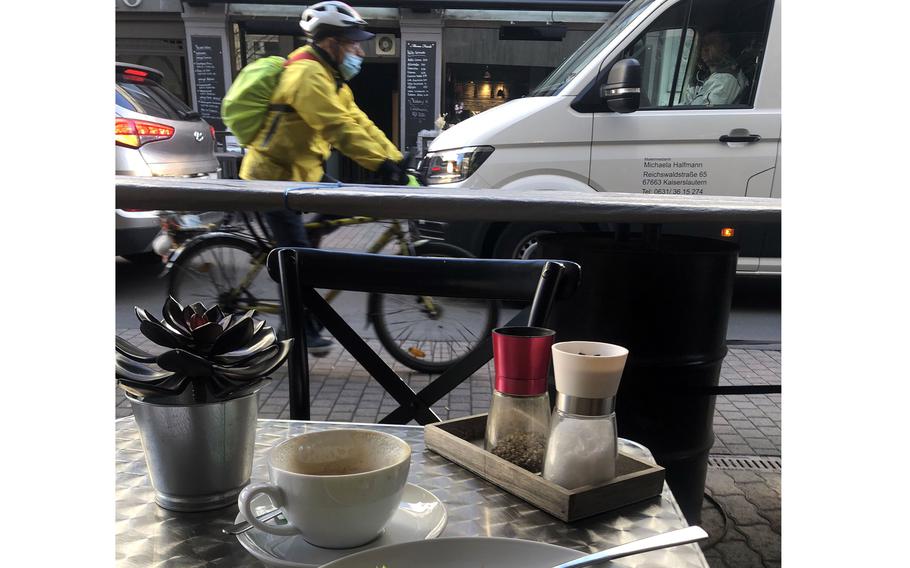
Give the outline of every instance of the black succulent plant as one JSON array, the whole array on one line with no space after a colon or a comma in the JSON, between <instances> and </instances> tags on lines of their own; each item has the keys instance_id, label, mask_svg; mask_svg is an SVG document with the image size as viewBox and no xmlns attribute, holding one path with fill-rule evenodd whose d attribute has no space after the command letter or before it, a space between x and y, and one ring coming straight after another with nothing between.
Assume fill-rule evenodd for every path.
<instances>
[{"instance_id":1,"label":"black succulent plant","mask_svg":"<svg viewBox=\"0 0 910 568\"><path fill-rule=\"evenodd\" d=\"M116 377L121 388L132 395L147 400L202 403L226 400L254 392L262 382L286 360L292 340L279 341L273 329L255 317L255 312L251 310L243 314L224 315L218 306L208 309L201 302L184 307L170 296L163 307L163 320L159 321L143 309L136 307L141 332L146 338L168 350L156 356L148 353L120 337L116 337Z\"/></svg>"}]
</instances>

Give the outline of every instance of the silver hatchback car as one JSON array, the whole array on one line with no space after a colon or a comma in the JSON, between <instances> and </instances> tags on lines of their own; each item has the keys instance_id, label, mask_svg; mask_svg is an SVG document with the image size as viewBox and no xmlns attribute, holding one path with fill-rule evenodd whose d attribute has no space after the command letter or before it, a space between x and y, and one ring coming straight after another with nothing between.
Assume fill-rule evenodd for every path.
<instances>
[{"instance_id":1,"label":"silver hatchback car","mask_svg":"<svg viewBox=\"0 0 910 568\"><path fill-rule=\"evenodd\" d=\"M116 171L117 175L150 176L217 177L219 164L215 154L215 130L193 110L162 86L163 74L156 69L127 63L116 63L116 116L115 121ZM117 209L115 255L139 256L151 250L151 243L161 228L157 211L128 211Z\"/></svg>"}]
</instances>

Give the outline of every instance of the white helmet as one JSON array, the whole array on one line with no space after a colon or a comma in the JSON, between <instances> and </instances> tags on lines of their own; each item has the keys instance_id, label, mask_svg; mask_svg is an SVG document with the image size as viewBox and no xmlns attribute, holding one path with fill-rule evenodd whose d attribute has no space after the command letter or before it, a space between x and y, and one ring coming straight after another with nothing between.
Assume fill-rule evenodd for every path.
<instances>
[{"instance_id":1,"label":"white helmet","mask_svg":"<svg viewBox=\"0 0 910 568\"><path fill-rule=\"evenodd\" d=\"M363 41L371 38L375 35L362 29L368 24L357 11L345 3L335 0L330 0L315 4L304 11L300 21L300 25L307 35L316 39L332 36L341 36L354 41Z\"/></svg>"}]
</instances>

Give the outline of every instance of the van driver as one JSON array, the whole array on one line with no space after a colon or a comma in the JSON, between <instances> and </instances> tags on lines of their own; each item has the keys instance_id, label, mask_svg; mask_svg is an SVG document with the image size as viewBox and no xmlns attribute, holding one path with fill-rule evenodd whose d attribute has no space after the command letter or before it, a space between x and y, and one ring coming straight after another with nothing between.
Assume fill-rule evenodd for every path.
<instances>
[{"instance_id":1,"label":"van driver","mask_svg":"<svg viewBox=\"0 0 910 568\"><path fill-rule=\"evenodd\" d=\"M720 32L707 32L701 40L700 53L701 58L712 74L702 83L689 86L684 94L682 104L707 106L728 105L736 103L747 82L745 77L736 62L730 55L730 43Z\"/></svg>"}]
</instances>

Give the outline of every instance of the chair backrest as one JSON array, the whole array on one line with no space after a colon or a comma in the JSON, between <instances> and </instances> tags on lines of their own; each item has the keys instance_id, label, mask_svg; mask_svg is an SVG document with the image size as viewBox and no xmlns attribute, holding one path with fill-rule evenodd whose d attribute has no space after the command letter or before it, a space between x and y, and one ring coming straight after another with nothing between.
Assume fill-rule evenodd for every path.
<instances>
[{"instance_id":1,"label":"chair backrest","mask_svg":"<svg viewBox=\"0 0 910 568\"><path fill-rule=\"evenodd\" d=\"M570 261L540 259L520 260L434 257L387 255L323 250L308 248L274 249L269 255L267 263L269 274L275 281L280 282L278 257L281 250L293 250L297 262L300 284L318 288L402 294L423 294L440 296L521 301L532 301L548 263L556 263L561 269L560 283L556 292L560 298L571 296L577 287L581 267Z\"/></svg>"},{"instance_id":2,"label":"chair backrest","mask_svg":"<svg viewBox=\"0 0 910 568\"><path fill-rule=\"evenodd\" d=\"M403 423L416 419L424 424L440 420L430 407L492 358L492 340L488 335L479 346L448 369L418 393L414 392L325 301L314 289L323 288L369 292L521 301L531 303L526 322L512 318L511 325L544 326L555 299L569 298L579 286L580 268L575 262L556 260L517 260L398 256L299 248L280 248L272 251L266 261L269 275L281 284L285 324L289 333L295 340L289 360L290 415L292 419L309 419L309 376L301 311L306 305L333 335L399 404L399 408L384 418L382 422Z\"/></svg>"}]
</instances>

